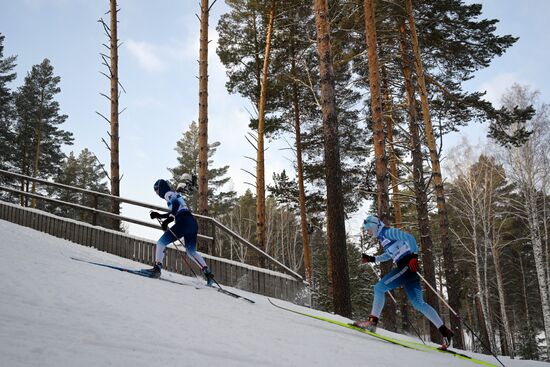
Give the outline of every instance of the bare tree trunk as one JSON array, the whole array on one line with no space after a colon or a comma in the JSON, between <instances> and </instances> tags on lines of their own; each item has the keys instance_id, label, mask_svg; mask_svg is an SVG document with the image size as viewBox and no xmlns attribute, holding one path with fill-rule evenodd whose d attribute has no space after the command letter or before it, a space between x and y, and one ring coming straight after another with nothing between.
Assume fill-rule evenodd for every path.
<instances>
[{"instance_id":1,"label":"bare tree trunk","mask_svg":"<svg viewBox=\"0 0 550 367\"><path fill-rule=\"evenodd\" d=\"M478 220L472 224L479 223L481 228L482 244L481 254L482 258L481 268L482 272L482 287L481 298L482 304L485 314L485 320L487 327L491 350L496 353L496 336L490 311L490 293L488 275L489 275L488 266L489 250L492 246L490 224L492 199L491 194L491 190L492 182L485 168L483 176L474 189L481 191L479 199L472 205L477 205L479 215Z\"/></svg>"},{"instance_id":2,"label":"bare tree trunk","mask_svg":"<svg viewBox=\"0 0 550 367\"><path fill-rule=\"evenodd\" d=\"M201 0L200 33L199 70L199 94L198 139L199 147L198 162L198 213L202 215L208 215L208 46L209 6L209 0Z\"/></svg>"},{"instance_id":3,"label":"bare tree trunk","mask_svg":"<svg viewBox=\"0 0 550 367\"><path fill-rule=\"evenodd\" d=\"M373 0L364 0L364 14L366 43L369 65L369 83L371 103L371 114L374 145L376 178L376 198L375 203L379 218L386 224L390 225L390 211L388 189L388 180L387 157L385 149L385 140L384 123L382 113L381 86L380 85L380 68L378 58L375 13ZM383 313L384 324L387 329L396 330L396 308L394 304L390 303L386 303ZM389 272L392 264L381 264L382 276Z\"/></svg>"},{"instance_id":4,"label":"bare tree trunk","mask_svg":"<svg viewBox=\"0 0 550 367\"><path fill-rule=\"evenodd\" d=\"M335 80L332 62L332 54L330 36L330 26L327 0L315 0L314 5L320 72L321 105L323 118L324 146L324 152L327 198L327 238L330 257L332 261L333 301L335 313L348 317L352 315L347 252L345 227L339 145L338 119L337 121L335 94Z\"/></svg>"},{"instance_id":5,"label":"bare tree trunk","mask_svg":"<svg viewBox=\"0 0 550 367\"><path fill-rule=\"evenodd\" d=\"M495 269L499 299L500 310L501 316L504 335L503 335L505 339L503 344L505 344L509 356L513 359L515 355L512 340L512 333L509 321L507 314L505 297L504 284L504 280L500 260L500 251L497 246L493 246L493 258Z\"/></svg>"},{"instance_id":6,"label":"bare tree trunk","mask_svg":"<svg viewBox=\"0 0 550 367\"><path fill-rule=\"evenodd\" d=\"M413 173L414 189L418 222L420 234L420 239L425 277L435 289L435 274L433 256L432 252L433 246L430 227L428 207L427 189L423 173L423 157L421 149L421 145L419 129L417 118L415 93L412 78L412 72L407 50L405 22L402 22L399 26L401 55L403 64L403 69L409 119L410 145L413 165ZM432 292L427 292L426 296L427 301L436 311L440 310L437 295ZM441 337L436 327L430 324L430 336L433 341L439 341Z\"/></svg>"},{"instance_id":7,"label":"bare tree trunk","mask_svg":"<svg viewBox=\"0 0 550 367\"><path fill-rule=\"evenodd\" d=\"M485 345L490 345L489 340L489 336L487 328L487 324L485 320L484 319L484 312L482 309L482 302L479 297L475 297L476 312L478 320L478 325L481 332L481 337ZM481 347L481 350L484 351L484 347Z\"/></svg>"},{"instance_id":8,"label":"bare tree trunk","mask_svg":"<svg viewBox=\"0 0 550 367\"><path fill-rule=\"evenodd\" d=\"M111 130L110 134L111 142L110 146L111 160L110 169L111 167L111 195L116 196L120 196L120 183L119 160L119 94L118 61L117 10L117 4L116 0L111 0L110 3L110 57L111 85L110 92L111 112L110 117L110 124ZM120 214L120 205L118 201L112 200L111 212L114 214ZM120 221L113 218L113 229L120 229Z\"/></svg>"},{"instance_id":9,"label":"bare tree trunk","mask_svg":"<svg viewBox=\"0 0 550 367\"><path fill-rule=\"evenodd\" d=\"M267 93L267 80L271 42L275 12L275 0L272 0L266 39L266 44L264 56L263 70L259 103L258 130L258 137L256 167L256 234L257 244L260 249L265 250L266 245L265 230L265 217L266 213L265 204L265 170L264 155L265 151L264 146L265 112ZM259 267L265 267L265 258L259 257Z\"/></svg>"},{"instance_id":10,"label":"bare tree trunk","mask_svg":"<svg viewBox=\"0 0 550 367\"><path fill-rule=\"evenodd\" d=\"M487 267L483 265L483 261L476 226L479 218L475 212L477 203L472 194L471 198L470 207L472 211L470 220L472 227L472 235L474 251L475 263L476 284L480 295L476 298L481 316L479 322L483 325L483 329L485 333L484 337L487 345L490 345L492 351L494 351L494 340L491 319L488 303L488 290L486 286L486 282L484 280L484 275L487 271Z\"/></svg>"},{"instance_id":11,"label":"bare tree trunk","mask_svg":"<svg viewBox=\"0 0 550 367\"><path fill-rule=\"evenodd\" d=\"M536 190L531 186L523 189L526 209L528 215L529 231L532 244L535 266L538 282L541 301L541 306L546 338L547 342L550 339L550 301L548 289L548 284L546 284L546 279L543 248L540 231L536 197ZM550 358L550 345L547 343L547 358Z\"/></svg>"}]
</instances>

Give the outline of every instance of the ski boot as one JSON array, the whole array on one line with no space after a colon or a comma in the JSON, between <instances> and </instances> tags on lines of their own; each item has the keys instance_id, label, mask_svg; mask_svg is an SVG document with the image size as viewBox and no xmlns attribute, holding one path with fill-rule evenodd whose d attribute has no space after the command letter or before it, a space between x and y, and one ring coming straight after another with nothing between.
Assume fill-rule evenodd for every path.
<instances>
[{"instance_id":1,"label":"ski boot","mask_svg":"<svg viewBox=\"0 0 550 367\"><path fill-rule=\"evenodd\" d=\"M212 286L212 285L214 281L214 276L210 269L207 267L205 267L203 271L203 274L207 282L207 286Z\"/></svg>"},{"instance_id":2,"label":"ski boot","mask_svg":"<svg viewBox=\"0 0 550 367\"><path fill-rule=\"evenodd\" d=\"M378 321L378 317L371 315L370 315L368 319L365 321L355 321L352 325L359 328L367 330L371 332L376 332L377 325Z\"/></svg>"},{"instance_id":3,"label":"ski boot","mask_svg":"<svg viewBox=\"0 0 550 367\"><path fill-rule=\"evenodd\" d=\"M439 349L443 350L447 350L450 345L451 345L452 337L454 336L454 332L444 325L442 325L439 329L439 330L443 337L443 341L441 346Z\"/></svg>"},{"instance_id":4,"label":"ski boot","mask_svg":"<svg viewBox=\"0 0 550 367\"><path fill-rule=\"evenodd\" d=\"M149 273L151 278L155 278L156 279L160 278L161 275L162 263L155 263L155 265L150 269L146 269L145 272Z\"/></svg>"}]
</instances>

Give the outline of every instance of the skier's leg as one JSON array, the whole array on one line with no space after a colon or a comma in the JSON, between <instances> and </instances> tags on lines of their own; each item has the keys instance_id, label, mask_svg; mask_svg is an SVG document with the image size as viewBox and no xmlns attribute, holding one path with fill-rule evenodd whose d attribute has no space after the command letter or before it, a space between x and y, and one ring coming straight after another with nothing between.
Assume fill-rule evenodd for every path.
<instances>
[{"instance_id":1,"label":"skier's leg","mask_svg":"<svg viewBox=\"0 0 550 367\"><path fill-rule=\"evenodd\" d=\"M439 328L443 325L443 321L434 308L424 301L423 294L418 275L414 273L410 272L407 275L408 280L404 285L404 289L414 308L420 312L435 326Z\"/></svg>"},{"instance_id":2,"label":"skier's leg","mask_svg":"<svg viewBox=\"0 0 550 367\"><path fill-rule=\"evenodd\" d=\"M204 271L207 266L204 259L200 254L196 252L197 237L198 231L198 227L197 223L195 219L192 215L185 215L177 219L182 228L181 232L184 238L185 245L187 256L193 261L198 264L200 268Z\"/></svg>"},{"instance_id":3,"label":"skier's leg","mask_svg":"<svg viewBox=\"0 0 550 367\"><path fill-rule=\"evenodd\" d=\"M177 239L172 232L173 231L168 230L163 234L157 242L156 245L156 254L155 259L156 263L162 263L167 245L173 242Z\"/></svg>"},{"instance_id":4,"label":"skier's leg","mask_svg":"<svg viewBox=\"0 0 550 367\"><path fill-rule=\"evenodd\" d=\"M385 293L403 284L404 275L408 269L407 267L400 269L398 268L394 269L383 277L374 287L374 299L372 308L371 315L379 318L384 306L385 298Z\"/></svg>"}]
</instances>

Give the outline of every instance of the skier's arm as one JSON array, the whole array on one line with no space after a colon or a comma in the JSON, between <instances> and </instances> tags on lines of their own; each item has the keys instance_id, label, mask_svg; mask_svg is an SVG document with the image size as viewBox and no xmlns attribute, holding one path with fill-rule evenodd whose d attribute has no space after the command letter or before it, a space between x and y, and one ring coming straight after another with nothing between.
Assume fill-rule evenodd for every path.
<instances>
[{"instance_id":1,"label":"skier's arm","mask_svg":"<svg viewBox=\"0 0 550 367\"><path fill-rule=\"evenodd\" d=\"M384 252L383 254L376 256L375 257L375 262L378 263L384 262L390 260L391 258L391 257L388 253Z\"/></svg>"},{"instance_id":2,"label":"skier's arm","mask_svg":"<svg viewBox=\"0 0 550 367\"><path fill-rule=\"evenodd\" d=\"M418 247L415 237L410 234L396 228L390 228L385 232L384 236L389 239L392 240L398 240L406 242L409 244L410 250L413 253L418 253Z\"/></svg>"},{"instance_id":3,"label":"skier's arm","mask_svg":"<svg viewBox=\"0 0 550 367\"><path fill-rule=\"evenodd\" d=\"M150 214L150 218L153 219L159 218L160 219L165 219L169 217L170 215L170 213L165 213L161 214L161 213L155 211L151 211Z\"/></svg>"}]
</instances>

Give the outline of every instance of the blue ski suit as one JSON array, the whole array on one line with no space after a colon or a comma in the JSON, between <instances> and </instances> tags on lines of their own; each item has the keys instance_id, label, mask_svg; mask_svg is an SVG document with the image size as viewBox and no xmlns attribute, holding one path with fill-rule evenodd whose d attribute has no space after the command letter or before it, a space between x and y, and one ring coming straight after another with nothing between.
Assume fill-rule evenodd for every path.
<instances>
[{"instance_id":1,"label":"blue ski suit","mask_svg":"<svg viewBox=\"0 0 550 367\"><path fill-rule=\"evenodd\" d=\"M418 252L418 247L415 238L410 234L395 228L382 227L380 230L377 237L381 246L383 247L384 253L375 257L376 262L384 262L389 260L393 260L397 267L384 276L380 280L374 287L374 298L371 315L379 317L384 306L386 292L402 285L414 308L420 312L426 317L438 328L442 326L443 322L439 315L429 304L424 301L419 277L417 273L410 270L408 264L412 256Z\"/></svg>"},{"instance_id":2,"label":"blue ski suit","mask_svg":"<svg viewBox=\"0 0 550 367\"><path fill-rule=\"evenodd\" d=\"M175 219L175 224L161 236L157 242L156 261L161 262L164 256L164 251L167 245L183 237L185 245L187 256L197 263L203 269L207 267L203 258L196 250L198 227L196 220L183 197L179 193L172 191L166 180L159 180L155 185L155 189L160 197L166 200L169 212L160 216L163 218L167 218L171 216Z\"/></svg>"}]
</instances>

